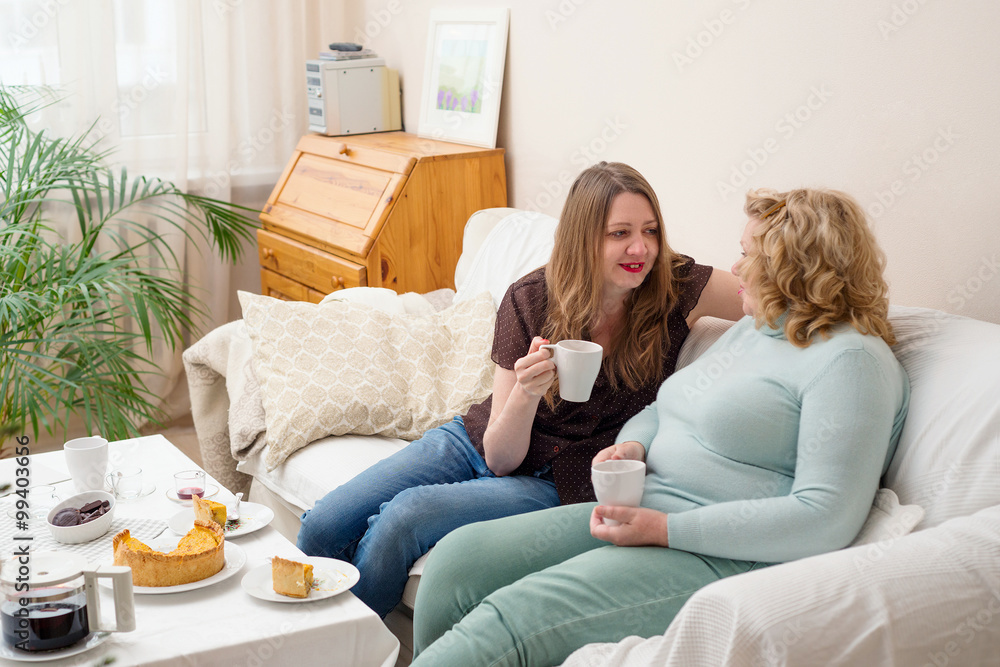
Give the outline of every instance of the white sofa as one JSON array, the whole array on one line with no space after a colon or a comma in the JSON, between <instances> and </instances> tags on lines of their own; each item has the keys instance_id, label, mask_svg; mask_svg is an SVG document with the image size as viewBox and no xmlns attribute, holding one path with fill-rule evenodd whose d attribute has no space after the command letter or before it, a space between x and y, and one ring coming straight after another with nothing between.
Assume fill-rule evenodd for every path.
<instances>
[{"instance_id":1,"label":"white sofa","mask_svg":"<svg viewBox=\"0 0 1000 667\"><path fill-rule=\"evenodd\" d=\"M903 514L888 515L864 545L720 581L693 596L664 636L588 646L574 654L567 664L578 665L751 665L886 664L911 665L1000 664L1000 326L930 310L893 307L891 315L900 341L894 350L911 377L911 410L896 454L884 481L904 505L919 505L925 512L914 533L908 534L915 522ZM195 421L207 470L232 488L249 483L249 499L275 509L274 526L294 542L301 513L330 490L407 443L392 437L350 435L323 438L298 451L268 472L261 440L237 464L230 453L228 420L234 375L250 362L246 351L238 345L238 324L227 329L214 331L185 353ZM506 209L479 212L470 219L456 276L457 300L488 289L497 304L508 283L544 262L550 251L554 218ZM401 662L406 663L411 642L411 611L422 562L417 561L400 606L385 621L402 641ZM701 354L729 325L717 319L698 323L682 349L680 366ZM440 308L451 294L437 294L432 299Z\"/></svg>"}]
</instances>

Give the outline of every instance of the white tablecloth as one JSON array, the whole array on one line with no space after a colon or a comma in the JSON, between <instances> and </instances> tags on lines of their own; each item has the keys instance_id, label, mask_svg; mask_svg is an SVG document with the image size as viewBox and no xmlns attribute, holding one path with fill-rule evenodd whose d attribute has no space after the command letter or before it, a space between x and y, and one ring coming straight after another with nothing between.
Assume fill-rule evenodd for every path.
<instances>
[{"instance_id":1,"label":"white tablecloth","mask_svg":"<svg viewBox=\"0 0 1000 667\"><path fill-rule=\"evenodd\" d=\"M245 551L248 560L241 572L226 580L201 589L176 594L135 596L137 630L114 635L99 647L78 656L43 663L55 667L98 663L104 658L114 658L116 667L135 665L189 666L274 665L305 667L309 665L394 665L400 645L375 613L348 592L323 600L301 603L271 603L253 598L242 589L241 580L245 573L275 555L296 559L304 554L269 526L260 530L231 540ZM131 464L141 466L146 483L157 485L152 494L137 500L117 503L116 520L129 517L167 520L185 507L165 497L174 472L197 467L162 436L157 435L111 443L109 450L110 468ZM34 460L62 474L66 469L61 451L34 456ZM14 460L0 461L0 483L13 480ZM73 494L71 481L55 483L60 499ZM232 495L222 487L217 500L232 500ZM102 608L111 609L110 594L102 602ZM0 521L14 521L3 514Z\"/></svg>"}]
</instances>

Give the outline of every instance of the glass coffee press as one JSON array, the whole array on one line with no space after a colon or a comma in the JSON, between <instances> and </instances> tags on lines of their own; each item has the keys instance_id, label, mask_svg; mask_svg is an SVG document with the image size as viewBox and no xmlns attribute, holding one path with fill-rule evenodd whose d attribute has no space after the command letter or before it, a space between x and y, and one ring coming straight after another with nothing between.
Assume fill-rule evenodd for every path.
<instances>
[{"instance_id":1,"label":"glass coffee press","mask_svg":"<svg viewBox=\"0 0 1000 667\"><path fill-rule=\"evenodd\" d=\"M34 652L66 648L90 636L91 632L127 632L135 629L131 568L108 565L92 568L85 557L73 554L40 551L5 559L0 566L0 586L4 595L0 607L0 623L3 643L15 650ZM102 577L111 580L114 599L114 625L102 625L98 581Z\"/></svg>"}]
</instances>

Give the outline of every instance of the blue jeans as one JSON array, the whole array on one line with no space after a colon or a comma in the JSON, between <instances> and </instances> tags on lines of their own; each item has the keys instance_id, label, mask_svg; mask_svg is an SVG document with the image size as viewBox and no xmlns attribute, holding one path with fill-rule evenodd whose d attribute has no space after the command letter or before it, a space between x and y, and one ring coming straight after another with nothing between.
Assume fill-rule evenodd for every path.
<instances>
[{"instance_id":1,"label":"blue jeans","mask_svg":"<svg viewBox=\"0 0 1000 667\"><path fill-rule=\"evenodd\" d=\"M352 592L383 618L396 606L401 599L411 565L445 535L463 525L558 506L559 498L550 475L496 477L470 441L460 416L451 422L428 432L398 452L376 464L326 495L304 514L296 545L308 555L335 558L352 562L362 575Z\"/></svg>"}]
</instances>

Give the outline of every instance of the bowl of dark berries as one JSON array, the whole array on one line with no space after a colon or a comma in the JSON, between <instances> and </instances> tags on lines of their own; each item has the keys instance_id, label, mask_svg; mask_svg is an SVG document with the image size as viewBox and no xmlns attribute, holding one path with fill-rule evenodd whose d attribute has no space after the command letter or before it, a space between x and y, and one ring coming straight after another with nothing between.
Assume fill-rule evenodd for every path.
<instances>
[{"instance_id":1,"label":"bowl of dark berries","mask_svg":"<svg viewBox=\"0 0 1000 667\"><path fill-rule=\"evenodd\" d=\"M116 502L114 495L101 491L88 491L73 496L59 503L50 510L47 517L47 525L52 536L56 541L67 544L77 544L91 541L107 533L111 526Z\"/></svg>"}]
</instances>

